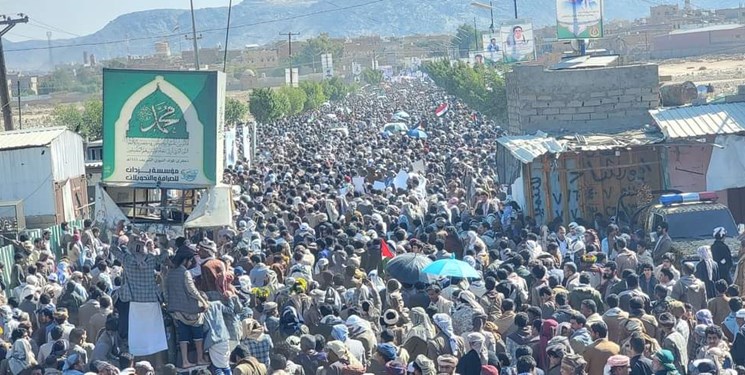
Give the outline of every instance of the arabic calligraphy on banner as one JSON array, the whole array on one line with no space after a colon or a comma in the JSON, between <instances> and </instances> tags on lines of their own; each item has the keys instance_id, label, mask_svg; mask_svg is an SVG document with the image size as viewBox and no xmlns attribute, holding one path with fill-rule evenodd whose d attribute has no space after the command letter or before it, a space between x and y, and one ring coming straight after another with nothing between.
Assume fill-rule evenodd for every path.
<instances>
[{"instance_id":1,"label":"arabic calligraphy on banner","mask_svg":"<svg viewBox=\"0 0 745 375\"><path fill-rule=\"evenodd\" d=\"M143 187L183 188L201 186L211 186L221 179L224 146L222 125L224 106L224 76L220 72L140 71L105 69L104 74L104 152L103 181L108 182Z\"/></svg>"}]
</instances>

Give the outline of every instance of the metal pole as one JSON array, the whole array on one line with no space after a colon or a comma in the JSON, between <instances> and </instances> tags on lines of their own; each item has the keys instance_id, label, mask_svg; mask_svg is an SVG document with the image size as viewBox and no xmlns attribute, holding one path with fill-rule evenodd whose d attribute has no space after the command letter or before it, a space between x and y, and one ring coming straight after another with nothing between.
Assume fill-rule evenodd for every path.
<instances>
[{"instance_id":1,"label":"metal pole","mask_svg":"<svg viewBox=\"0 0 745 375\"><path fill-rule=\"evenodd\" d=\"M9 94L10 88L8 88L4 56L1 37L0 38L0 105L2 108L2 115L4 124L4 128L7 132L13 130L13 119L11 110L10 93Z\"/></svg>"},{"instance_id":2,"label":"metal pole","mask_svg":"<svg viewBox=\"0 0 745 375\"><path fill-rule=\"evenodd\" d=\"M479 50L478 45L478 32L476 24L476 17L474 17L474 34L475 50L477 51Z\"/></svg>"},{"instance_id":3,"label":"metal pole","mask_svg":"<svg viewBox=\"0 0 745 375\"><path fill-rule=\"evenodd\" d=\"M20 80L17 80L17 85L18 101L18 105L19 125L19 129L22 129L22 125L21 96L21 91Z\"/></svg>"},{"instance_id":4,"label":"metal pole","mask_svg":"<svg viewBox=\"0 0 745 375\"><path fill-rule=\"evenodd\" d=\"M493 2L494 1L490 0L489 5L490 3L490 14L491 18L490 31L492 34L495 32L494 21L493 4Z\"/></svg>"},{"instance_id":5,"label":"metal pole","mask_svg":"<svg viewBox=\"0 0 745 375\"><path fill-rule=\"evenodd\" d=\"M517 0L513 0L514 6L514 18L517 19L518 19L518 9Z\"/></svg>"},{"instance_id":6,"label":"metal pole","mask_svg":"<svg viewBox=\"0 0 745 375\"><path fill-rule=\"evenodd\" d=\"M191 14L192 27L193 39L194 57L195 61L195 68L197 71L200 70L199 57L196 29L195 20L194 9L193 4L193 0L190 0Z\"/></svg>"},{"instance_id":7,"label":"metal pole","mask_svg":"<svg viewBox=\"0 0 745 375\"><path fill-rule=\"evenodd\" d=\"M224 64L223 71L226 72L227 59L228 53L228 47L229 35L230 25L232 6L232 0L230 0L229 3L228 15L227 22L226 35L225 39Z\"/></svg>"}]
</instances>

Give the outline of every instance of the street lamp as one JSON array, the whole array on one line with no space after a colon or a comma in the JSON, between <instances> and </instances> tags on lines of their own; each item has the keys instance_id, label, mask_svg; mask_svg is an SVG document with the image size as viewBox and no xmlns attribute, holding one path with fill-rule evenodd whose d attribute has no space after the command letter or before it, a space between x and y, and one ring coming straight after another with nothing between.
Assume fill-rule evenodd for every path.
<instances>
[{"instance_id":1,"label":"street lamp","mask_svg":"<svg viewBox=\"0 0 745 375\"><path fill-rule=\"evenodd\" d=\"M494 22L493 5L491 0L490 0L488 5L484 3L478 2L472 2L471 4L472 6L484 9L488 9L490 11L491 19L491 23L489 29L492 34L495 31Z\"/></svg>"}]
</instances>

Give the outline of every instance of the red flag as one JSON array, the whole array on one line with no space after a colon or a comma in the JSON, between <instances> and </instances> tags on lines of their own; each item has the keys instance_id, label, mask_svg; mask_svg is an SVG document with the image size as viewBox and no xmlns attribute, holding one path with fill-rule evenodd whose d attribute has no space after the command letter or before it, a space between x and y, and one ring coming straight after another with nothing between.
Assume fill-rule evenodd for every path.
<instances>
[{"instance_id":1,"label":"red flag","mask_svg":"<svg viewBox=\"0 0 745 375\"><path fill-rule=\"evenodd\" d=\"M394 253L392 253L388 246L388 245L385 240L381 239L381 247L380 245L381 253L381 257L385 259L386 258L393 258L395 257Z\"/></svg>"},{"instance_id":2,"label":"red flag","mask_svg":"<svg viewBox=\"0 0 745 375\"><path fill-rule=\"evenodd\" d=\"M441 117L449 110L449 106L448 103L441 103L435 110L435 114L437 117Z\"/></svg>"}]
</instances>

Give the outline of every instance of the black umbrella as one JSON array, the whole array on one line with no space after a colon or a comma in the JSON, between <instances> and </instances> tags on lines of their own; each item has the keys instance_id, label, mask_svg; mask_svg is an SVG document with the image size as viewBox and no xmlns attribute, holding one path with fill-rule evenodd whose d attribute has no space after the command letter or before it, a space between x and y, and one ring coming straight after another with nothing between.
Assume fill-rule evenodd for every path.
<instances>
[{"instance_id":1,"label":"black umbrella","mask_svg":"<svg viewBox=\"0 0 745 375\"><path fill-rule=\"evenodd\" d=\"M420 281L425 283L430 281L430 276L420 271L433 262L425 255L413 253L405 253L407 254L398 255L387 263L386 268L386 273L387 277L397 279L400 283L414 284Z\"/></svg>"}]
</instances>

